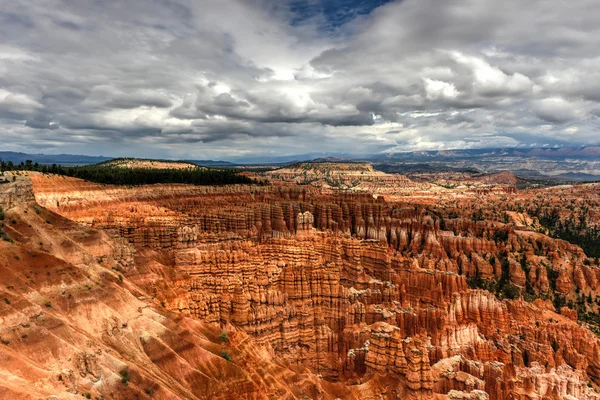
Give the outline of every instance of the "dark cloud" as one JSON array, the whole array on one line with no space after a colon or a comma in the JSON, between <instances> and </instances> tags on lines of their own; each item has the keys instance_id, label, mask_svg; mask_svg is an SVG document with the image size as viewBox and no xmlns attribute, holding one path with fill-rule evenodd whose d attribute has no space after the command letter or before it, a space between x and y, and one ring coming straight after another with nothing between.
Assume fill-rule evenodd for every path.
<instances>
[{"instance_id":1,"label":"dark cloud","mask_svg":"<svg viewBox=\"0 0 600 400\"><path fill-rule=\"evenodd\" d=\"M99 85L94 87L85 100L86 105L93 108L112 109L131 109L145 106L148 107L167 108L171 106L171 102L166 95L151 89L147 90L140 90L124 92L109 85Z\"/></svg>"},{"instance_id":2,"label":"dark cloud","mask_svg":"<svg viewBox=\"0 0 600 400\"><path fill-rule=\"evenodd\" d=\"M60 128L59 124L53 121L48 115L42 114L34 115L25 121L25 126L36 129L45 129L54 130Z\"/></svg>"},{"instance_id":3,"label":"dark cloud","mask_svg":"<svg viewBox=\"0 0 600 400\"><path fill-rule=\"evenodd\" d=\"M219 1L160 0L112 2L54 0L53 4L15 0L2 5L0 26L0 136L10 149L168 157L222 158L266 154L288 154L321 151L356 153L464 147L600 144L599 124L600 108L600 26L597 22L600 3L594 0L529 2L518 1L416 0L392 1L235 0Z\"/></svg>"}]
</instances>

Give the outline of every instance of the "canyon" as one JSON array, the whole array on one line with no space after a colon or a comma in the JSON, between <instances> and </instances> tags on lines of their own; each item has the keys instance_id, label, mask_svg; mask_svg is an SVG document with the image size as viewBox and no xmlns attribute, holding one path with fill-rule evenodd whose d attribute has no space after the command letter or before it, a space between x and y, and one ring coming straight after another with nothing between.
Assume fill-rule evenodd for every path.
<instances>
[{"instance_id":1,"label":"canyon","mask_svg":"<svg viewBox=\"0 0 600 400\"><path fill-rule=\"evenodd\" d=\"M269 184L212 186L162 184L130 187L103 185L68 177L32 172L19 174L2 186L3 230L9 240L0 241L0 359L0 399L58 398L263 399L600 399L600 343L594 323L600 302L600 267L580 246L553 237L528 207L559 207L563 218L580 215L579 208L567 208L566 204L581 205L593 226L600 215L599 185L592 184L543 189L516 190L517 179L510 174L496 174L467 181L459 174L441 174L418 181L374 170L370 165L354 163L305 163L277 170L245 173Z\"/></svg>"}]
</instances>

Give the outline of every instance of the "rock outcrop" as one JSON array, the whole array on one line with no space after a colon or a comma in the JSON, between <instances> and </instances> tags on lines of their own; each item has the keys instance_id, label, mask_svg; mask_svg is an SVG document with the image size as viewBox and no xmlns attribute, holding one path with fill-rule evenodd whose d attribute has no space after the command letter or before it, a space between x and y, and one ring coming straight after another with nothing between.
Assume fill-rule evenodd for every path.
<instances>
[{"instance_id":1,"label":"rock outcrop","mask_svg":"<svg viewBox=\"0 0 600 400\"><path fill-rule=\"evenodd\" d=\"M84 247L88 259L73 264L85 264L111 276L111 284L135 294L133 304L159 314L152 319L207 332L208 342L195 342L179 329L174 333L218 356L225 343L215 337L221 329L230 332L233 358L247 364L250 370L262 355L273 362L245 375L239 370L227 372L223 381L240 396L260 398L257 390L287 398L364 398L383 395L392 398L507 399L599 398L594 389L600 381L600 340L581 321L573 308L560 309L584 295L595 299L600 273L578 246L493 219L473 218L469 208L454 216L457 207L441 202L432 207L430 198L415 196L408 201L366 193L292 184L274 172L272 186L189 187L181 184L131 188L107 187L55 176L31 174L36 201L51 211L41 210L67 225L62 242L55 238L43 250L61 260L76 260L63 243ZM164 370L215 377L214 367L203 366L204 356L154 332L156 322L115 321L107 316L101 336L120 354L126 349L112 344L115 337L138 335L143 353ZM103 359L79 348L63 380L87 379L91 381L101 375ZM19 225L6 230L21 242L30 245L42 236ZM279 379L290 379L298 386L279 388ZM535 302L522 299L520 295L540 297ZM176 360L182 357L191 365L183 367ZM88 232L92 238L78 237L79 231ZM207 399L205 391L194 396Z\"/></svg>"}]
</instances>

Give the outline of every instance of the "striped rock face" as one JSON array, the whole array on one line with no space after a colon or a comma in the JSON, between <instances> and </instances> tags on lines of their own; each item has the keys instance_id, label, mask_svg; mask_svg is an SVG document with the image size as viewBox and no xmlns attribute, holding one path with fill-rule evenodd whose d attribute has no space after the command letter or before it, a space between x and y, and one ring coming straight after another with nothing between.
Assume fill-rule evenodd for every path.
<instances>
[{"instance_id":1,"label":"striped rock face","mask_svg":"<svg viewBox=\"0 0 600 400\"><path fill-rule=\"evenodd\" d=\"M553 192L540 190L479 192L462 188L446 189L433 183L405 185L399 193L397 176L384 174L376 183L377 191L340 189L293 182L285 173L272 171L270 186L197 187L184 185L124 187L104 186L69 178L30 173L7 186L4 230L13 242L0 242L1 280L0 331L0 398L24 398L84 396L112 398L204 398L435 399L598 399L595 383L600 382L600 345L593 323L600 271L579 246L543 234L539 219L526 209L542 198L548 206L562 203L554 196L591 197L597 188L584 186ZM365 182L382 173L364 167ZM333 175L354 176L338 166ZM599 205L589 198L591 217Z\"/></svg>"}]
</instances>

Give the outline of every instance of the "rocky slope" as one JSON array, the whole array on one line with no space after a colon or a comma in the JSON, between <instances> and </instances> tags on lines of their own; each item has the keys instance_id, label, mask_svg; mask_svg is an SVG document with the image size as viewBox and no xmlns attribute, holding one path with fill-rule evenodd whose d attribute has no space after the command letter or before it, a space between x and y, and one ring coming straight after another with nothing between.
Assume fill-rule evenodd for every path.
<instances>
[{"instance_id":1,"label":"rocky slope","mask_svg":"<svg viewBox=\"0 0 600 400\"><path fill-rule=\"evenodd\" d=\"M324 381L307 369L296 368L276 356L272 348L260 345L250 336L231 323L215 324L168 310L139 282L159 282L174 274L172 269L140 265L136 250L124 240L70 220L35 203L28 178L19 176L15 182L3 185L0 200L4 213L2 229L11 238L0 242L0 383L0 399L74 399L79 398L110 399L254 399L281 398L362 398L361 393L377 393L386 382L379 377L360 390ZM178 284L173 280L167 284L174 290Z\"/></svg>"},{"instance_id":2,"label":"rocky slope","mask_svg":"<svg viewBox=\"0 0 600 400\"><path fill-rule=\"evenodd\" d=\"M428 188L428 184L418 184L401 175L383 173L374 169L370 164L359 163L326 162L320 163L307 162L295 164L291 166L267 172L266 175L276 181L291 182L303 185L310 185L325 189L361 191L385 193L400 191Z\"/></svg>"},{"instance_id":3,"label":"rocky slope","mask_svg":"<svg viewBox=\"0 0 600 400\"><path fill-rule=\"evenodd\" d=\"M93 258L113 279L115 287L127 286L133 304L143 296L147 309L185 328L185 338L224 363L218 352L226 345L216 338L221 329L230 330L233 363L253 381L230 385L228 375L221 380L243 398L259 398L258 390L282 398L318 398L599 399L595 386L600 382L600 340L578 319L577 310L552 304L559 297L577 302L582 296L592 299L585 309L597 313L596 299L600 271L578 247L533 231L526 217L518 224L492 218L503 198L473 192L451 197L434 192L401 201L350 191L333 191L289 183L287 177L271 176L277 182L270 186L195 187L174 185L128 188L107 187L60 177L31 173L36 200L43 207L79 224L68 223L80 230L94 232L119 250ZM61 241L55 240L39 250L69 262ZM34 246L39 237L23 235L23 245ZM197 332L210 332L197 343L186 337ZM180 385L179 364L172 364L173 380ZM476 205L490 213L472 217ZM394 182L375 193L380 195L396 187ZM208 368L201 357L192 368ZM87 243L95 249L102 247L92 238ZM159 346L155 350L160 354L173 354ZM190 390L197 386L183 374ZM214 394L200 393L194 396L209 399ZM171 395L187 398L189 393ZM263 354L263 360L249 354ZM12 237L20 235L7 228Z\"/></svg>"}]
</instances>

